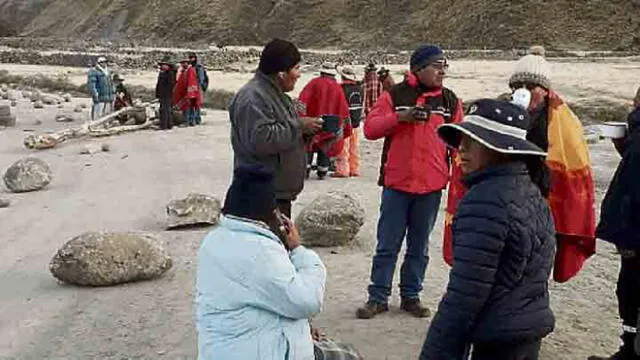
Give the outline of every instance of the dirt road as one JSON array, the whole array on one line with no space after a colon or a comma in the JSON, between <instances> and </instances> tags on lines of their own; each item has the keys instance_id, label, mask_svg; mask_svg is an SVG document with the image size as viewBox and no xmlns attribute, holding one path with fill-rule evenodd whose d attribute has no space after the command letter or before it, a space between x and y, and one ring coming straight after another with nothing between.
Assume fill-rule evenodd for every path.
<instances>
[{"instance_id":1,"label":"dirt road","mask_svg":"<svg viewBox=\"0 0 640 360\"><path fill-rule=\"evenodd\" d=\"M164 232L164 206L172 199L197 191L223 197L230 178L232 158L226 112L210 111L201 127L173 130L169 132L145 131L105 139L70 142L55 149L33 153L21 146L27 129L45 130L61 127L53 119L57 109L34 110L24 101L17 109L19 127L0 130L0 169L4 170L17 159L27 155L36 155L50 164L55 178L45 191L23 194L0 193L12 201L12 207L0 210L0 249L3 259L0 263L0 359L193 359L196 355L196 337L193 321L193 295L197 248L206 230ZM391 312L369 321L355 320L354 310L364 302L378 210L380 191L375 182L381 144L365 141L362 146L364 176L354 179L310 180L293 208L296 213L316 197L332 189L340 189L355 194L366 210L366 224L358 235L359 247L319 250L327 266L329 275L324 311L315 322L332 337L355 344L368 360L416 359L430 321L411 318L399 312L397 288L394 292ZM71 237L90 230L137 230L153 233L166 242L174 258L174 268L158 280L107 288L88 289L58 284L49 273L47 265L54 252ZM618 268L617 258L610 246L599 244L598 254L591 259L582 273L568 284L551 284L552 305L557 317L557 330L544 341L542 359L585 359L588 354L612 352L617 346L618 326L614 291ZM430 244L431 258L425 285L424 300L434 311L446 285L448 270L440 257L441 219ZM598 185L604 187L618 162L611 145L603 142L592 147ZM477 97L487 88L502 88L503 80L493 73L482 79L477 79L486 62L480 62L462 79L451 78L459 87L468 82L482 83L466 95ZM80 149L90 141L110 143L112 152L80 156ZM620 89L631 87L630 79ZM32 125L37 118L43 125ZM583 83L596 84L586 78ZM571 91L583 91L575 87Z\"/></svg>"}]
</instances>

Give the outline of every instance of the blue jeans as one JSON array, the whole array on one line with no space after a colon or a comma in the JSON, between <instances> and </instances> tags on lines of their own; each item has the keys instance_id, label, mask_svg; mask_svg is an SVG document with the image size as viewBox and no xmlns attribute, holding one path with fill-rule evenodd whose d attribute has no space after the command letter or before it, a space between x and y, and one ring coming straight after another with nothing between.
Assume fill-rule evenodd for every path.
<instances>
[{"instance_id":1,"label":"blue jeans","mask_svg":"<svg viewBox=\"0 0 640 360\"><path fill-rule=\"evenodd\" d=\"M93 103L91 111L91 119L94 120L98 119L109 114L113 112L113 103L111 102L96 102L98 103Z\"/></svg>"},{"instance_id":2,"label":"blue jeans","mask_svg":"<svg viewBox=\"0 0 640 360\"><path fill-rule=\"evenodd\" d=\"M376 253L373 259L371 275L371 284L368 289L369 295L369 301L386 304L391 292L392 281L398 256L406 234L407 248L401 271L400 295L402 299L417 299L421 291L428 262L428 242L430 233L434 226L441 200L441 190L425 194L412 194L388 188L383 189L377 233L377 242Z\"/></svg>"},{"instance_id":3,"label":"blue jeans","mask_svg":"<svg viewBox=\"0 0 640 360\"><path fill-rule=\"evenodd\" d=\"M192 107L189 107L188 109L183 112L184 118L185 123L190 126L193 126L200 123L200 110Z\"/></svg>"}]
</instances>

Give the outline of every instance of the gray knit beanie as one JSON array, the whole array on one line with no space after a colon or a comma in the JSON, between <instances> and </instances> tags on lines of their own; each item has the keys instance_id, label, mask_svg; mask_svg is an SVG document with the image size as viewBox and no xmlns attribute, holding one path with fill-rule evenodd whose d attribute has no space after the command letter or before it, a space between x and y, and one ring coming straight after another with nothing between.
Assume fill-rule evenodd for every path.
<instances>
[{"instance_id":1,"label":"gray knit beanie","mask_svg":"<svg viewBox=\"0 0 640 360\"><path fill-rule=\"evenodd\" d=\"M544 48L540 46L532 46L529 54L523 57L516 63L514 72L509 81L510 86L520 83L533 84L538 85L546 89L551 89L550 72L549 66L544 57Z\"/></svg>"}]
</instances>

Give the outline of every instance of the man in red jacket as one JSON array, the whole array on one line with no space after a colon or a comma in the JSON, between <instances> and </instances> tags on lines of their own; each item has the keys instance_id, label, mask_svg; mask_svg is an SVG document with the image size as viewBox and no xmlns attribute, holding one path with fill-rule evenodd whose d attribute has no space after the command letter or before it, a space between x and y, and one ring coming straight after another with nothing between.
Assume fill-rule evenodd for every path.
<instances>
[{"instance_id":1,"label":"man in red jacket","mask_svg":"<svg viewBox=\"0 0 640 360\"><path fill-rule=\"evenodd\" d=\"M314 154L317 154L317 174L319 179L324 179L329 170L331 157L336 157L343 151L344 139L350 137L352 130L349 118L349 108L342 89L336 78L337 73L336 66L325 62L321 67L320 75L309 82L299 95L299 99L305 106L305 110L302 116L312 117L337 116L339 120L337 132L323 130L316 134L307 149L308 162L307 177L310 172Z\"/></svg>"},{"instance_id":2,"label":"man in red jacket","mask_svg":"<svg viewBox=\"0 0 640 360\"><path fill-rule=\"evenodd\" d=\"M446 187L449 179L449 152L445 144L438 137L436 130L441 124L461 121L463 116L461 103L452 91L442 86L448 65L440 47L428 45L418 48L411 56L410 71L404 81L382 94L367 117L364 126L365 137L370 140L385 138L383 149L379 183L383 188L377 234L376 254L373 259L368 301L356 314L358 318L368 319L388 310L387 302L391 292L392 281L398 255L406 234L407 242L405 259L401 269L400 292L402 309L417 317L426 317L430 315L430 310L421 305L419 297L428 261L428 240L439 210L442 190Z\"/></svg>"}]
</instances>

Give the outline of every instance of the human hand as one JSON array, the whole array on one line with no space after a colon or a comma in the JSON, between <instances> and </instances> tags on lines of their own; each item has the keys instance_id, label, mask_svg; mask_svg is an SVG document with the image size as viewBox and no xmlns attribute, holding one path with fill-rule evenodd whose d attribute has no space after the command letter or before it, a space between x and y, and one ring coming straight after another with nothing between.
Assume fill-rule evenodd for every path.
<instances>
[{"instance_id":1,"label":"human hand","mask_svg":"<svg viewBox=\"0 0 640 360\"><path fill-rule=\"evenodd\" d=\"M311 326L311 332L312 340L315 341L322 341L326 340L326 335L317 328Z\"/></svg>"},{"instance_id":2,"label":"human hand","mask_svg":"<svg viewBox=\"0 0 640 360\"><path fill-rule=\"evenodd\" d=\"M293 251L293 250L301 245L301 241L299 233L294 223L290 219L283 215L282 214L282 219L285 229L287 235L286 238L286 246L289 251Z\"/></svg>"},{"instance_id":3,"label":"human hand","mask_svg":"<svg viewBox=\"0 0 640 360\"><path fill-rule=\"evenodd\" d=\"M303 132L309 134L313 134L317 132L322 129L323 121L321 118L313 117L300 117L300 120L302 123Z\"/></svg>"}]
</instances>

